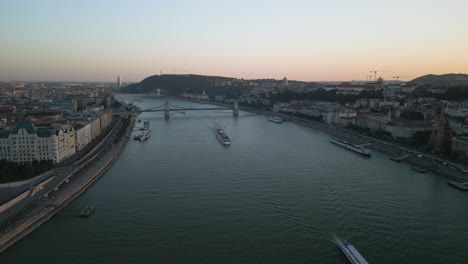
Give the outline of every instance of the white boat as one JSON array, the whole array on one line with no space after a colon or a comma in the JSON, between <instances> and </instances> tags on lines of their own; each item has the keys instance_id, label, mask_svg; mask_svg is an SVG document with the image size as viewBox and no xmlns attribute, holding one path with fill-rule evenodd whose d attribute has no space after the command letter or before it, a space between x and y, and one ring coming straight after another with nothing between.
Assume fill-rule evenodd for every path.
<instances>
[{"instance_id":1,"label":"white boat","mask_svg":"<svg viewBox=\"0 0 468 264\"><path fill-rule=\"evenodd\" d=\"M219 128L215 128L215 133L217 137L222 144L226 146L229 146L231 144L231 140L230 139L224 131L225 130L223 130Z\"/></svg>"},{"instance_id":2,"label":"white boat","mask_svg":"<svg viewBox=\"0 0 468 264\"><path fill-rule=\"evenodd\" d=\"M332 138L330 141L332 143L343 147L347 149L351 150L360 154L364 156L370 157L371 155L370 150L365 148L361 146L355 145L349 142L343 140L337 139Z\"/></svg>"},{"instance_id":3,"label":"white boat","mask_svg":"<svg viewBox=\"0 0 468 264\"><path fill-rule=\"evenodd\" d=\"M134 136L134 140L139 140L140 142L145 140L149 138L151 134L150 133L151 131L149 127L149 121L145 121L144 123L143 132L140 134Z\"/></svg>"},{"instance_id":4,"label":"white boat","mask_svg":"<svg viewBox=\"0 0 468 264\"><path fill-rule=\"evenodd\" d=\"M283 119L279 117L271 117L270 116L269 121L276 123L282 123L283 121Z\"/></svg>"},{"instance_id":5,"label":"white boat","mask_svg":"<svg viewBox=\"0 0 468 264\"><path fill-rule=\"evenodd\" d=\"M368 263L364 258L352 244L345 240L337 240L336 242L343 253L352 264L368 264Z\"/></svg>"},{"instance_id":6,"label":"white boat","mask_svg":"<svg viewBox=\"0 0 468 264\"><path fill-rule=\"evenodd\" d=\"M150 136L150 131L144 131L144 132L137 136L137 140L141 141L140 142L145 140L149 138Z\"/></svg>"}]
</instances>

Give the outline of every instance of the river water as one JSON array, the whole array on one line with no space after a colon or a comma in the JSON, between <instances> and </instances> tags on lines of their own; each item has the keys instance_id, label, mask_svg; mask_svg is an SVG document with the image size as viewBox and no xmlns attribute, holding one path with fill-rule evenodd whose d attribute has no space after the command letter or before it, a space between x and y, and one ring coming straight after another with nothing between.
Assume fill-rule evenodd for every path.
<instances>
[{"instance_id":1,"label":"river water","mask_svg":"<svg viewBox=\"0 0 468 264\"><path fill-rule=\"evenodd\" d=\"M188 111L184 114L174 112L167 122L161 112L144 113L138 118L151 121L152 137L144 142L131 141L111 169L89 190L47 223L0 256L0 263L273 263L348 263L331 239L335 235L351 242L370 263L468 263L468 195L447 186L447 179L433 174L420 174L412 170L410 166L393 162L385 155L375 152L371 158L364 158L330 143L328 134L292 123L276 124L268 121L267 117L245 112L235 119L230 111ZM233 142L230 147L223 147L212 132L213 125L223 127ZM133 102L143 109L162 105L163 101L156 98L146 98L141 102ZM95 205L98 211L86 220L77 216L85 205ZM179 106L201 106L194 103L172 100L171 104ZM126 97L127 102L136 98Z\"/></svg>"}]
</instances>

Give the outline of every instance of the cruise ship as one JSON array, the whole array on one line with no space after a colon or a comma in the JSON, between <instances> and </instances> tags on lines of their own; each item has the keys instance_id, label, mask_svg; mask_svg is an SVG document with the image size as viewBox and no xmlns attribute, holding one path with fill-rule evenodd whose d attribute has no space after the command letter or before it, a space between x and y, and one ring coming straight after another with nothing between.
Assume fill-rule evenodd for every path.
<instances>
[{"instance_id":1,"label":"cruise ship","mask_svg":"<svg viewBox=\"0 0 468 264\"><path fill-rule=\"evenodd\" d=\"M370 150L365 148L351 143L343 140L333 138L329 141L332 143L343 147L347 149L351 150L364 156L370 157L371 155Z\"/></svg>"},{"instance_id":2,"label":"cruise ship","mask_svg":"<svg viewBox=\"0 0 468 264\"><path fill-rule=\"evenodd\" d=\"M222 144L226 146L229 146L231 144L231 140L230 139L224 131L225 130L223 130L219 128L215 128L215 133L217 137Z\"/></svg>"},{"instance_id":3,"label":"cruise ship","mask_svg":"<svg viewBox=\"0 0 468 264\"><path fill-rule=\"evenodd\" d=\"M343 253L352 264L368 264L368 263L352 244L345 240L336 240L336 242Z\"/></svg>"},{"instance_id":4,"label":"cruise ship","mask_svg":"<svg viewBox=\"0 0 468 264\"><path fill-rule=\"evenodd\" d=\"M282 123L283 121L284 120L279 117L271 117L270 116L269 121L276 123Z\"/></svg>"},{"instance_id":5,"label":"cruise ship","mask_svg":"<svg viewBox=\"0 0 468 264\"><path fill-rule=\"evenodd\" d=\"M146 140L150 137L150 131L151 133L149 126L149 121L145 121L144 124L143 128L143 132L140 134L134 136L134 140L139 140L140 142Z\"/></svg>"},{"instance_id":6,"label":"cruise ship","mask_svg":"<svg viewBox=\"0 0 468 264\"><path fill-rule=\"evenodd\" d=\"M139 140L140 142L146 140L150 137L150 131L143 131L142 133L135 136L134 135L134 140Z\"/></svg>"}]
</instances>

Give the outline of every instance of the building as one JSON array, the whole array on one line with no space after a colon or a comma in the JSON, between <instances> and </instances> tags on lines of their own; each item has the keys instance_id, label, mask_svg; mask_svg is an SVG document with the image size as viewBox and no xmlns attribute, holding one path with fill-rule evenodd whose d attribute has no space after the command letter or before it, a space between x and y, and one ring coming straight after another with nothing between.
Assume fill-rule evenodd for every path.
<instances>
[{"instance_id":1,"label":"building","mask_svg":"<svg viewBox=\"0 0 468 264\"><path fill-rule=\"evenodd\" d=\"M366 115L356 116L358 126L369 128L371 131L386 130L386 126L391 120L391 116L390 114L386 115L380 114L370 114Z\"/></svg>"},{"instance_id":2,"label":"building","mask_svg":"<svg viewBox=\"0 0 468 264\"><path fill-rule=\"evenodd\" d=\"M54 163L59 163L69 157L76 153L75 142L75 132L72 126L67 125L39 127L34 126L31 122L19 122L16 126L0 132L0 159L4 159L10 161L18 163L30 163L34 161L51 161Z\"/></svg>"},{"instance_id":3,"label":"building","mask_svg":"<svg viewBox=\"0 0 468 264\"><path fill-rule=\"evenodd\" d=\"M54 163L58 163L70 157L76 153L76 146L75 131L73 127L67 124L66 125L62 125L58 128L53 130L54 135L52 135L52 139L54 148L53 153L54 151L54 160L53 158Z\"/></svg>"},{"instance_id":4,"label":"building","mask_svg":"<svg viewBox=\"0 0 468 264\"><path fill-rule=\"evenodd\" d=\"M406 93L411 93L415 91L417 87L417 85L415 84L405 84L401 86L401 92Z\"/></svg>"},{"instance_id":5,"label":"building","mask_svg":"<svg viewBox=\"0 0 468 264\"><path fill-rule=\"evenodd\" d=\"M92 139L96 138L101 132L101 125L100 118L98 117L92 117L90 120L91 129L91 133Z\"/></svg>"},{"instance_id":6,"label":"building","mask_svg":"<svg viewBox=\"0 0 468 264\"><path fill-rule=\"evenodd\" d=\"M112 121L112 111L105 111L99 116L101 125L100 123L101 130L103 130L109 126Z\"/></svg>"},{"instance_id":7,"label":"building","mask_svg":"<svg viewBox=\"0 0 468 264\"><path fill-rule=\"evenodd\" d=\"M119 74L117 77L117 88L121 88L122 85L121 80L121 78Z\"/></svg>"},{"instance_id":8,"label":"building","mask_svg":"<svg viewBox=\"0 0 468 264\"><path fill-rule=\"evenodd\" d=\"M75 137L76 143L76 151L80 151L81 150L94 139L92 137L91 124L89 123L79 123L74 126L76 135Z\"/></svg>"},{"instance_id":9,"label":"building","mask_svg":"<svg viewBox=\"0 0 468 264\"><path fill-rule=\"evenodd\" d=\"M281 84L281 88L285 88L288 87L289 83L288 85L288 80L285 76L282 80Z\"/></svg>"},{"instance_id":10,"label":"building","mask_svg":"<svg viewBox=\"0 0 468 264\"><path fill-rule=\"evenodd\" d=\"M452 140L452 144L451 148L452 152L459 154L459 155L468 156L468 137L453 137Z\"/></svg>"},{"instance_id":11,"label":"building","mask_svg":"<svg viewBox=\"0 0 468 264\"><path fill-rule=\"evenodd\" d=\"M71 109L70 110L72 114L78 112L78 100L75 98L74 97L71 101L70 105Z\"/></svg>"},{"instance_id":12,"label":"building","mask_svg":"<svg viewBox=\"0 0 468 264\"><path fill-rule=\"evenodd\" d=\"M444 108L442 107L441 111L440 118L437 130L433 130L430 140L430 145L434 147L435 149L440 150L441 150L446 143L447 142L451 140L451 131L449 123L445 118L444 112Z\"/></svg>"},{"instance_id":13,"label":"building","mask_svg":"<svg viewBox=\"0 0 468 264\"><path fill-rule=\"evenodd\" d=\"M422 131L426 131L431 132L433 131L433 127L431 123L426 121L416 121L408 120L400 118L393 118L391 122L387 123L385 130L391 133L394 138L398 138L411 139L415 133Z\"/></svg>"}]
</instances>

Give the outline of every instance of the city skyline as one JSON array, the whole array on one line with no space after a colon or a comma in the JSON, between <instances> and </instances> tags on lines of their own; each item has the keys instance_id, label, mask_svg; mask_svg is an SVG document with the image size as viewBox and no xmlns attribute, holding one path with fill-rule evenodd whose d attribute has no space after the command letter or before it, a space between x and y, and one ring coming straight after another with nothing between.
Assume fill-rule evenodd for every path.
<instances>
[{"instance_id":1,"label":"city skyline","mask_svg":"<svg viewBox=\"0 0 468 264\"><path fill-rule=\"evenodd\" d=\"M40 1L5 1L0 4L0 33L2 34L0 80L37 81L115 81L117 74L129 82L137 82L150 75L166 73L214 75L249 79L266 78L319 81L366 80L372 70L381 71L377 75L389 80L394 76L405 76L402 80L412 79L426 74L468 73L468 54L465 50L468 43L468 37L462 34L464 25L468 24L468 20L462 12L468 8L468 2L453 0L442 3L437 1L393 1L327 2L323 1L255 2L220 3L215 1L203 1L195 3L188 1L165 2L157 1L140 1L136 4L129 1L82 1L78 2Z\"/></svg>"}]
</instances>

